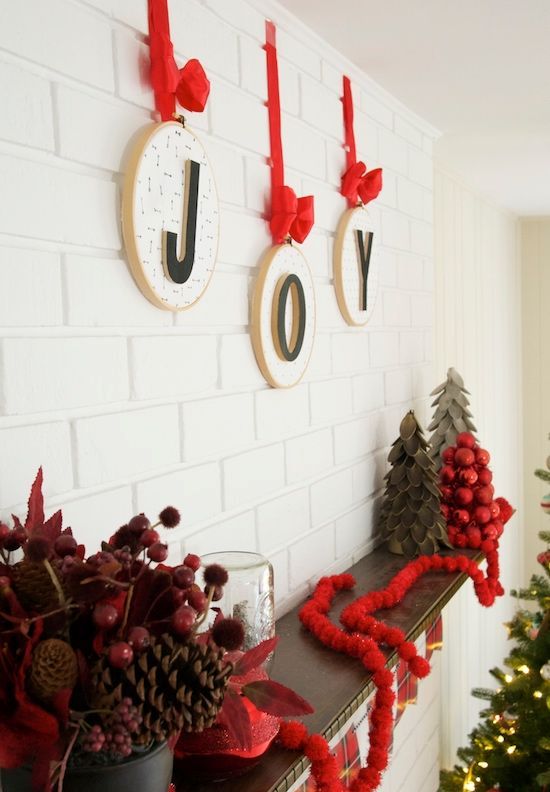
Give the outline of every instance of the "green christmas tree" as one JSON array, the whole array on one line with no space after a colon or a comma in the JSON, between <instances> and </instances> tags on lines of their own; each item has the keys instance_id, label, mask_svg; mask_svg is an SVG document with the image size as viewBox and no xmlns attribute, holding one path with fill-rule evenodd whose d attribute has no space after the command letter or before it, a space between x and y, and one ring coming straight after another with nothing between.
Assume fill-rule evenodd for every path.
<instances>
[{"instance_id":1,"label":"green christmas tree","mask_svg":"<svg viewBox=\"0 0 550 792\"><path fill-rule=\"evenodd\" d=\"M452 771L442 771L440 792L549 792L550 788L550 531L542 531L538 535L548 547L536 557L544 572L532 576L529 587L511 593L519 599L538 603L538 610L519 609L508 627L515 645L504 662L505 670L495 668L491 672L499 684L496 691L481 689L473 691L474 696L488 701L488 707L481 713L483 720L470 735L470 745L459 750L458 755L461 765L456 765ZM546 481L550 480L548 471L538 470L534 474Z\"/></svg>"}]
</instances>

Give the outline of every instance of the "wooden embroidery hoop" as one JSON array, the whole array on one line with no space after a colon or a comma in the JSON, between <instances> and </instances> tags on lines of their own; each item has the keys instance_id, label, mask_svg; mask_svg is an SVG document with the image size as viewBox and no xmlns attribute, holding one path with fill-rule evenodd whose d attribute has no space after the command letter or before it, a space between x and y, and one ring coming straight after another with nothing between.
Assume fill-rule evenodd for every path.
<instances>
[{"instance_id":1,"label":"wooden embroidery hoop","mask_svg":"<svg viewBox=\"0 0 550 792\"><path fill-rule=\"evenodd\" d=\"M363 205L347 209L340 219L335 238L333 259L334 283L338 304L343 317L349 325L357 327L365 326L370 319L375 305L378 291L378 279L377 274L376 251L371 264L375 278L375 296L370 307L367 301L366 318L362 321L358 320L353 314L349 305L344 284L344 244L351 225L357 217L368 217L371 228L375 225L367 210ZM369 270L369 281L371 272Z\"/></svg>"},{"instance_id":2,"label":"wooden embroidery hoop","mask_svg":"<svg viewBox=\"0 0 550 792\"><path fill-rule=\"evenodd\" d=\"M260 369L268 384L275 388L289 388L298 384L302 379L308 367L313 349L316 330L315 292L312 275L304 255L298 248L287 243L270 247L261 262L259 273L252 297L251 310L251 326L250 330L254 352ZM273 305L274 299L265 293L266 282L273 262L280 253L289 247L301 257L309 275L314 312L309 331L312 337L310 350L303 364L301 374L291 382L284 382L280 375L280 371L274 371L267 358L262 329L261 320L268 310L270 314L269 328L274 348L278 355L281 371L289 364L282 357L275 330ZM297 325L297 303L294 292L292 298L292 325L291 344L295 337L295 329ZM274 298L279 294L282 283L282 278L278 277L274 292Z\"/></svg>"},{"instance_id":3,"label":"wooden embroidery hoop","mask_svg":"<svg viewBox=\"0 0 550 792\"><path fill-rule=\"evenodd\" d=\"M128 262L132 275L138 286L147 299L157 307L167 311L177 312L188 310L205 294L214 272L218 254L219 244L219 202L217 188L210 162L200 140L189 127L184 124L183 117L179 120L167 121L148 125L137 137L131 152L124 180L121 211L122 219L122 231ZM211 183L215 198L217 210L218 224L217 236L210 273L199 295L188 304L180 307L168 303L160 297L153 283L147 274L139 252L136 240L136 229L134 221L134 208L136 196L138 171L142 163L144 153L161 128L165 128L169 124L180 130L184 128L200 146L204 154L204 159L210 170ZM165 268L163 263L164 274L166 278ZM185 198L187 201L187 190Z\"/></svg>"}]
</instances>

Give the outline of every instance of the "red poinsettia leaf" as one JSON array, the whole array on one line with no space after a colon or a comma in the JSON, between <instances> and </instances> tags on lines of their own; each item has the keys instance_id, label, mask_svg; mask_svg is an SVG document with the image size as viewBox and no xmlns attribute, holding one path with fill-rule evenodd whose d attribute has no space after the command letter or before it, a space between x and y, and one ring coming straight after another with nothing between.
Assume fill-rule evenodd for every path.
<instances>
[{"instance_id":1,"label":"red poinsettia leaf","mask_svg":"<svg viewBox=\"0 0 550 792\"><path fill-rule=\"evenodd\" d=\"M285 686L272 680L260 680L246 684L241 691L259 710L278 717L306 714L310 714L314 711L310 704L300 696Z\"/></svg>"},{"instance_id":2,"label":"red poinsettia leaf","mask_svg":"<svg viewBox=\"0 0 550 792\"><path fill-rule=\"evenodd\" d=\"M105 645L105 641L104 632L100 630L94 637L92 643L92 647L94 651L98 656L102 654Z\"/></svg>"},{"instance_id":3,"label":"red poinsettia leaf","mask_svg":"<svg viewBox=\"0 0 550 792\"><path fill-rule=\"evenodd\" d=\"M168 572L168 573L172 574L174 567L163 563L160 563L156 565L155 570Z\"/></svg>"},{"instance_id":4,"label":"red poinsettia leaf","mask_svg":"<svg viewBox=\"0 0 550 792\"><path fill-rule=\"evenodd\" d=\"M0 767L8 769L19 767L25 763L28 757L27 735L19 731L14 724L3 722L0 721Z\"/></svg>"},{"instance_id":5,"label":"red poinsettia leaf","mask_svg":"<svg viewBox=\"0 0 550 792\"><path fill-rule=\"evenodd\" d=\"M56 743L59 737L59 723L57 719L52 713L48 712L31 700L23 689L18 689L16 693L17 707L11 715L8 722L0 725L0 743L3 750L5 747L2 739L10 730L13 738L18 733L20 739L25 743L26 749L36 755L50 751Z\"/></svg>"},{"instance_id":6,"label":"red poinsettia leaf","mask_svg":"<svg viewBox=\"0 0 550 792\"><path fill-rule=\"evenodd\" d=\"M79 560L72 564L65 575L65 583L69 593L74 600L78 603L89 603L97 601L106 595L107 590L107 586L104 581L95 579L98 574L97 568L92 565Z\"/></svg>"},{"instance_id":7,"label":"red poinsettia leaf","mask_svg":"<svg viewBox=\"0 0 550 792\"><path fill-rule=\"evenodd\" d=\"M66 728L69 720L69 703L73 692L73 688L65 688L56 692L51 700L51 707L64 728Z\"/></svg>"},{"instance_id":8,"label":"red poinsettia leaf","mask_svg":"<svg viewBox=\"0 0 550 792\"><path fill-rule=\"evenodd\" d=\"M234 669L233 674L238 676L242 676L263 663L275 648L279 640L279 636L275 636L266 640L246 652L237 662Z\"/></svg>"},{"instance_id":9,"label":"red poinsettia leaf","mask_svg":"<svg viewBox=\"0 0 550 792\"><path fill-rule=\"evenodd\" d=\"M15 529L16 528L24 528L20 520L17 516L18 515L11 514Z\"/></svg>"},{"instance_id":10,"label":"red poinsettia leaf","mask_svg":"<svg viewBox=\"0 0 550 792\"><path fill-rule=\"evenodd\" d=\"M7 601L9 605L9 610L12 615L18 618L24 619L28 618L28 613L21 605L13 589L9 588L4 594L4 597ZM24 622L20 625L20 629L24 632L25 625Z\"/></svg>"},{"instance_id":11,"label":"red poinsettia leaf","mask_svg":"<svg viewBox=\"0 0 550 792\"><path fill-rule=\"evenodd\" d=\"M43 792L51 792L50 767L50 756L46 754L34 759L32 767L32 779L31 781L33 790L43 790Z\"/></svg>"},{"instance_id":12,"label":"red poinsettia leaf","mask_svg":"<svg viewBox=\"0 0 550 792\"><path fill-rule=\"evenodd\" d=\"M225 696L222 709L218 719L223 726L227 729L238 747L244 750L250 750L252 746L252 733L250 716L241 696L230 690L228 690Z\"/></svg>"},{"instance_id":13,"label":"red poinsettia leaf","mask_svg":"<svg viewBox=\"0 0 550 792\"><path fill-rule=\"evenodd\" d=\"M168 618L173 613L173 600L170 590L172 586L172 578L170 574L156 569L149 568L140 571L135 585L130 609L128 617L128 626L141 625L147 621Z\"/></svg>"},{"instance_id":14,"label":"red poinsettia leaf","mask_svg":"<svg viewBox=\"0 0 550 792\"><path fill-rule=\"evenodd\" d=\"M42 467L40 467L32 486L28 502L28 510L25 527L30 536L33 532L35 528L40 527L44 524L44 501L42 492L43 474Z\"/></svg>"},{"instance_id":15,"label":"red poinsettia leaf","mask_svg":"<svg viewBox=\"0 0 550 792\"><path fill-rule=\"evenodd\" d=\"M47 539L52 543L62 534L62 514L61 510L58 510L42 525L36 527L32 532L33 534L37 534Z\"/></svg>"}]
</instances>

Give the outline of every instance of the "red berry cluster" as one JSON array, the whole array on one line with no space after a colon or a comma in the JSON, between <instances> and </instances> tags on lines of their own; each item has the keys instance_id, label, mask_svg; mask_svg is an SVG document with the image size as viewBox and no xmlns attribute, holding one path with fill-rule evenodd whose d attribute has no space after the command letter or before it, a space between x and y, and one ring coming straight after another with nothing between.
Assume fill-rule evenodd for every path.
<instances>
[{"instance_id":1,"label":"red berry cluster","mask_svg":"<svg viewBox=\"0 0 550 792\"><path fill-rule=\"evenodd\" d=\"M5 523L0 523L0 551L13 552L22 548L25 555L30 561L41 561L45 559L51 559L56 560L76 556L78 545L69 528L52 540L44 536L30 534L20 522L11 529Z\"/></svg>"},{"instance_id":2,"label":"red berry cluster","mask_svg":"<svg viewBox=\"0 0 550 792\"><path fill-rule=\"evenodd\" d=\"M159 520L153 525L144 513L132 517L128 524L122 526L110 539L110 544L115 550L124 552L128 557L127 562L131 564L131 555L141 551L145 549L148 557L152 562L163 563L168 558L168 546L161 541L157 528L161 525L167 528L172 528L178 525L180 521L180 513L173 507L166 507L159 515ZM123 557L117 560L123 561Z\"/></svg>"},{"instance_id":3,"label":"red berry cluster","mask_svg":"<svg viewBox=\"0 0 550 792\"><path fill-rule=\"evenodd\" d=\"M214 564L205 567L203 574L205 584L202 589L196 581L196 574L201 566L201 558L197 555L188 553L182 564L174 568L163 567L163 572L171 574L172 584L166 593L169 600L165 617L160 623L164 631L168 627L172 634L180 640L190 638L206 617L211 602L221 599L223 595L223 587L228 579L227 571L221 566ZM134 661L134 657L149 647L151 638L148 626L132 626L126 633L120 630L116 638L123 638L112 643L108 648L109 665L118 669L125 669ZM95 604L92 614L93 621L100 630L108 632L118 626L122 618L121 610L108 600L102 600ZM237 638L236 629L231 625L232 619L222 619L217 625L217 638L213 635L215 641L226 648L236 648L241 645L244 637L241 623ZM103 551L96 556L108 556L112 559L118 552L129 552L124 548L111 554ZM159 627L158 620L154 620L154 626ZM109 559L102 558L101 563ZM220 636L225 640L220 643Z\"/></svg>"},{"instance_id":4,"label":"red berry cluster","mask_svg":"<svg viewBox=\"0 0 550 792\"><path fill-rule=\"evenodd\" d=\"M102 726L96 724L80 738L80 746L86 753L106 753L114 757L125 758L132 754L132 735L137 735L142 723L142 717L130 698L124 698L115 708L107 723Z\"/></svg>"},{"instance_id":5,"label":"red berry cluster","mask_svg":"<svg viewBox=\"0 0 550 792\"><path fill-rule=\"evenodd\" d=\"M444 465L440 472L442 503L441 508L447 524L449 538L454 547L480 549L486 553L494 550L503 531L503 525L499 503L494 498L494 488L491 482L493 477L488 465L490 458L488 451L479 447L473 435L467 432L457 435L456 446L447 447L442 454Z\"/></svg>"}]
</instances>

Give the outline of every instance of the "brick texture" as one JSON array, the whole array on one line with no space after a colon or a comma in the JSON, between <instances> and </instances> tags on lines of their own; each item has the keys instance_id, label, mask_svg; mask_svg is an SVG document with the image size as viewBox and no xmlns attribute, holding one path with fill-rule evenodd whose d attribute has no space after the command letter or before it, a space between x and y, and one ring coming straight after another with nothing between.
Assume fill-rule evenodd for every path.
<instances>
[{"instance_id":1,"label":"brick texture","mask_svg":"<svg viewBox=\"0 0 550 792\"><path fill-rule=\"evenodd\" d=\"M276 569L278 609L282 613L311 579L337 563L342 568L372 544L386 455L402 411L425 403L432 381L433 302L431 129L358 72L353 75L358 156L385 171L383 194L369 209L378 228L379 295L371 322L364 328L348 328L339 312L332 280L333 236L346 203L338 191L344 163L340 96L345 62L272 0L185 0L170 4L172 36L178 61L200 57L213 86L206 113L185 113L211 161L220 201L220 238L216 271L202 299L190 310L175 314L157 309L140 294L127 267L120 231L120 193L133 138L153 117L153 96L148 80L146 0L29 0L8 4L0 28L0 84L3 98L0 141L0 250L0 515L23 503L37 466L42 463L51 506L66 504L67 519L90 546L137 509L154 513L169 502L182 510L182 525L169 536L170 558L176 561L184 550L255 549L270 555ZM300 194L315 194L316 227L302 248L314 276L317 322L313 355L301 384L290 391L269 389L258 368L250 340L250 298L260 260L272 241L265 220L270 200L264 38L266 3L278 29L282 126L287 181Z\"/></svg>"}]
</instances>

